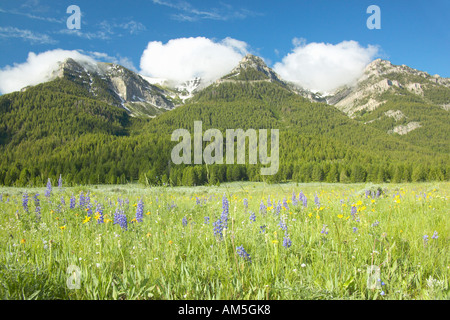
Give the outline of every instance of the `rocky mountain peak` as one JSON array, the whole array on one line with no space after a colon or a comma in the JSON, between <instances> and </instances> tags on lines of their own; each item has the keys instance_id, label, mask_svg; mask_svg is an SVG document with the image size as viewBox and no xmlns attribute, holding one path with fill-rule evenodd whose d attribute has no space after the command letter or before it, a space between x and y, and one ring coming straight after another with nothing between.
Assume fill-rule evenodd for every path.
<instances>
[{"instance_id":1,"label":"rocky mountain peak","mask_svg":"<svg viewBox=\"0 0 450 320\"><path fill-rule=\"evenodd\" d=\"M218 82L229 81L276 81L281 83L285 83L275 72L266 65L262 58L256 56L251 54L247 54L229 74L218 80Z\"/></svg>"},{"instance_id":2,"label":"rocky mountain peak","mask_svg":"<svg viewBox=\"0 0 450 320\"><path fill-rule=\"evenodd\" d=\"M132 115L141 115L158 113L158 109L164 109L166 110L174 108L174 104L166 96L168 95L162 89L152 85L146 80L134 72L122 66L112 63L96 62L95 64L89 61L77 61L71 58L68 58L60 63L58 69L54 72L53 77L65 78L89 90L93 97L100 97L107 102L125 108Z\"/></svg>"},{"instance_id":3,"label":"rocky mountain peak","mask_svg":"<svg viewBox=\"0 0 450 320\"><path fill-rule=\"evenodd\" d=\"M251 54L247 54L239 63L237 67L234 69L239 68L248 69L246 68L262 69L267 68L267 66L263 60L262 58L256 56Z\"/></svg>"}]
</instances>

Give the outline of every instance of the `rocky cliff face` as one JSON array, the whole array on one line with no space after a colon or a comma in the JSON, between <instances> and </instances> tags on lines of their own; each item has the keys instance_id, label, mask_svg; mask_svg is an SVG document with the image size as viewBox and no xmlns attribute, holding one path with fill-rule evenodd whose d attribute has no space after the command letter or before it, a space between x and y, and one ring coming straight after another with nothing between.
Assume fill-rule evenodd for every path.
<instances>
[{"instance_id":1,"label":"rocky cliff face","mask_svg":"<svg viewBox=\"0 0 450 320\"><path fill-rule=\"evenodd\" d=\"M428 92L436 90L444 90L450 93L450 79L441 77L437 75L432 76L425 72L414 69L404 65L400 66L396 66L385 60L376 59L366 67L363 75L357 82L355 86L351 87L346 86L338 89L331 95L325 97L327 103L334 105L351 117L354 117L357 112L365 111L372 112L387 101L382 98L383 93L390 91L394 94L398 94L399 90L395 89L404 89L413 94L421 97L427 102L440 105L445 109L447 104L450 104L450 95L447 102L442 103L441 99L436 99Z\"/></svg>"},{"instance_id":2,"label":"rocky cliff face","mask_svg":"<svg viewBox=\"0 0 450 320\"><path fill-rule=\"evenodd\" d=\"M59 68L54 74L55 77L64 77L69 79L74 82L87 88L94 97L102 99L109 103L125 108L132 116L154 116L166 110L174 109L175 105L171 100L169 92L151 84L146 80L137 74L119 65L107 63L90 64L79 62L69 58L60 64Z\"/></svg>"},{"instance_id":3,"label":"rocky cliff face","mask_svg":"<svg viewBox=\"0 0 450 320\"><path fill-rule=\"evenodd\" d=\"M221 78L216 82L239 81L274 81L285 84L278 74L276 74L273 70L269 68L261 58L250 54L247 54L239 63L235 68L233 68L229 74Z\"/></svg>"}]
</instances>

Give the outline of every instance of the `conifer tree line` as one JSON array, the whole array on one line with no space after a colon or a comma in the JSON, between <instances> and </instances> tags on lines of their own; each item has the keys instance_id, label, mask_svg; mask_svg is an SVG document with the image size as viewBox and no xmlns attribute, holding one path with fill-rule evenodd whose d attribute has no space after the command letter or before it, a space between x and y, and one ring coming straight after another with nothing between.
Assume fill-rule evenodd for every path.
<instances>
[{"instance_id":1,"label":"conifer tree line","mask_svg":"<svg viewBox=\"0 0 450 320\"><path fill-rule=\"evenodd\" d=\"M265 181L271 183L288 181L303 182L409 182L450 180L449 143L442 133L448 132L449 123L439 122L433 134L437 136L435 143L423 143L429 132L417 130L412 138L386 134L384 128L364 125L331 106L311 102L296 95L285 88L269 82L227 83L209 87L197 94L188 104L154 118L133 118L124 110L92 96L82 88L64 78L0 97L0 186L44 186L49 178L55 183L61 174L65 185L94 184L115 184L138 182L148 185L213 185L229 181ZM172 148L178 143L171 140L171 134L175 129L184 128L193 134L194 121L202 121L204 131L210 128L220 129L225 137L225 129L280 129L280 166L277 174L270 176L260 176L261 164L207 165L174 165L170 157ZM413 109L419 102L410 102ZM430 106L421 104L424 110Z\"/></svg>"}]
</instances>

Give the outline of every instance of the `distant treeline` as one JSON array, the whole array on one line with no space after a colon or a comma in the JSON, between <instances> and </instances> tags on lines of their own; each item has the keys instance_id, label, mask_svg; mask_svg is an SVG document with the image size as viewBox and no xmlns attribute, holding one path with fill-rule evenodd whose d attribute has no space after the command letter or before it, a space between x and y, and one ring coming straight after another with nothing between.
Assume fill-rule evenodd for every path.
<instances>
[{"instance_id":1,"label":"distant treeline","mask_svg":"<svg viewBox=\"0 0 450 320\"><path fill-rule=\"evenodd\" d=\"M445 134L450 123L437 123L432 133L440 136L439 145L426 143L427 131L415 130L413 140L386 133L384 129L368 126L349 118L332 106L310 102L274 83L265 82L236 84L225 83L202 90L189 104L163 114L154 119L131 118L124 110L94 98L84 89L65 79L60 79L19 92L0 96L0 184L8 186L44 186L49 178L55 183L61 174L66 185L87 184L112 184L138 181L149 185L200 185L242 180L275 182L288 181L308 182L312 181L337 182L405 182L450 180L449 141ZM280 130L280 169L274 176L260 176L260 165L174 165L170 158L172 147L177 144L169 139L174 129L185 128L193 134L193 121L203 121L203 129L216 128L223 132L227 129L249 129L276 128Z\"/></svg>"}]
</instances>

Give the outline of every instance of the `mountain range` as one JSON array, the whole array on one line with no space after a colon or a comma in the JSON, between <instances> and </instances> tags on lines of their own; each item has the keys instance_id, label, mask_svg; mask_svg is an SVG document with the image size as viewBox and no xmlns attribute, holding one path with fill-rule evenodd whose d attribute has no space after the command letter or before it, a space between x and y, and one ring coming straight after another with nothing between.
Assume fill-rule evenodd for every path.
<instances>
[{"instance_id":1,"label":"mountain range","mask_svg":"<svg viewBox=\"0 0 450 320\"><path fill-rule=\"evenodd\" d=\"M60 174L67 183L121 183L138 180L147 184L189 185L238 180L358 182L365 181L417 181L450 179L450 139L450 79L433 76L406 66L396 66L385 60L375 60L366 67L362 76L354 83L326 94L311 91L284 80L265 64L262 59L253 55L247 55L226 75L212 83L206 83L199 77L180 84L174 84L167 80L148 78L116 64L104 63L88 64L70 59L61 62L48 82L0 96L0 185L39 185L45 183L48 177L55 181ZM280 171L274 176L262 177L258 174L260 165L220 165L174 166L170 160L170 151L174 144L169 138L174 129L185 128L192 131L194 120L203 120L203 129L216 128L224 130L228 128L280 128Z\"/></svg>"}]
</instances>

